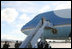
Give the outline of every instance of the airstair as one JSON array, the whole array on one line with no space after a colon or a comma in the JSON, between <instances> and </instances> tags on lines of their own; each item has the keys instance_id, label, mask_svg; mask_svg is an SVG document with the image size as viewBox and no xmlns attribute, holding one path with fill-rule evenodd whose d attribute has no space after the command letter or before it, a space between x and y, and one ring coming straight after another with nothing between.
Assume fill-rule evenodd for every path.
<instances>
[{"instance_id":1,"label":"airstair","mask_svg":"<svg viewBox=\"0 0 72 49\"><path fill-rule=\"evenodd\" d=\"M41 21L40 21L33 32L29 34L27 38L23 41L19 48L28 48L28 45L31 44L32 48L34 48L36 43L38 42L36 41L40 38L44 31L45 26L52 27L53 25L47 21L44 21L43 25Z\"/></svg>"}]
</instances>

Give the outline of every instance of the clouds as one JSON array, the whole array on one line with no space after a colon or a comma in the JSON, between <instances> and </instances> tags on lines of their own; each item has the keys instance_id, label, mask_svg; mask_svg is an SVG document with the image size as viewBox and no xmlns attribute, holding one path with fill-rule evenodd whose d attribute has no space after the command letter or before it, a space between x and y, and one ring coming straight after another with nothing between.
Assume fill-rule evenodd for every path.
<instances>
[{"instance_id":1,"label":"clouds","mask_svg":"<svg viewBox=\"0 0 72 49\"><path fill-rule=\"evenodd\" d=\"M35 2L27 1L8 1L1 3L3 8L4 6L8 8L11 7L9 8L14 8L18 10L20 12L33 13L35 12L36 7L37 7L39 6L33 3Z\"/></svg>"},{"instance_id":2,"label":"clouds","mask_svg":"<svg viewBox=\"0 0 72 49\"><path fill-rule=\"evenodd\" d=\"M67 1L63 3L64 2L61 2L55 3L56 6L54 10L66 9L71 9L71 1Z\"/></svg>"},{"instance_id":3,"label":"clouds","mask_svg":"<svg viewBox=\"0 0 72 49\"><path fill-rule=\"evenodd\" d=\"M18 11L17 13L16 9L12 8L6 8L2 10L1 11L1 21L7 21L5 22L10 23L14 22L18 15Z\"/></svg>"},{"instance_id":4,"label":"clouds","mask_svg":"<svg viewBox=\"0 0 72 49\"><path fill-rule=\"evenodd\" d=\"M27 21L31 19L25 14L22 14L19 18L19 19Z\"/></svg>"},{"instance_id":5,"label":"clouds","mask_svg":"<svg viewBox=\"0 0 72 49\"><path fill-rule=\"evenodd\" d=\"M48 5L46 5L42 7L39 11L41 13L50 11L50 6Z\"/></svg>"},{"instance_id":6,"label":"clouds","mask_svg":"<svg viewBox=\"0 0 72 49\"><path fill-rule=\"evenodd\" d=\"M25 25L27 23L31 20L31 17L26 14L23 13L19 18L20 22L21 21L23 22L19 25L24 24Z\"/></svg>"},{"instance_id":7,"label":"clouds","mask_svg":"<svg viewBox=\"0 0 72 49\"><path fill-rule=\"evenodd\" d=\"M11 40L16 40L23 41L27 36L23 34L20 30L13 30L13 31L6 33L1 33L1 41L2 39Z\"/></svg>"},{"instance_id":8,"label":"clouds","mask_svg":"<svg viewBox=\"0 0 72 49\"><path fill-rule=\"evenodd\" d=\"M19 37L19 34L17 35L18 36L9 34L5 35L7 34L2 34L1 37L2 40L6 39L7 40L17 40L22 41L27 37L22 35L21 37L20 35Z\"/></svg>"},{"instance_id":9,"label":"clouds","mask_svg":"<svg viewBox=\"0 0 72 49\"><path fill-rule=\"evenodd\" d=\"M1 32L1 37L2 41L4 39L6 39L6 34L2 34Z\"/></svg>"},{"instance_id":10,"label":"clouds","mask_svg":"<svg viewBox=\"0 0 72 49\"><path fill-rule=\"evenodd\" d=\"M12 7L16 9L20 12L30 13L34 14L32 13L36 13L40 11L42 14L42 12L46 12L46 10L56 10L60 9L71 8L70 4L71 6L71 1L52 1L54 2L50 1L46 1L48 2L42 1L44 2L40 1L42 2L34 1L7 1L9 2L0 3L4 6L1 7L5 6L9 8L9 7L12 8ZM40 3L41 3L41 4L40 5Z\"/></svg>"}]
</instances>

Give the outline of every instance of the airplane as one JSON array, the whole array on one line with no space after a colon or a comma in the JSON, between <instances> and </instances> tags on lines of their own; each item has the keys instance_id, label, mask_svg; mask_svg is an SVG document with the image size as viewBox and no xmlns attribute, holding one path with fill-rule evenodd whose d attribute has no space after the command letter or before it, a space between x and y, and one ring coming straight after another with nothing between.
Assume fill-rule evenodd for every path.
<instances>
[{"instance_id":1,"label":"airplane","mask_svg":"<svg viewBox=\"0 0 72 49\"><path fill-rule=\"evenodd\" d=\"M56 40L66 40L66 39L69 39L69 37L71 37L71 18L64 18L64 17L71 17L71 9L61 9L61 10L54 10L54 11L44 12L44 13L41 13L36 16L33 19L21 28L21 30L23 33L27 35L30 35L28 38L31 36L31 34L33 34L34 31L36 32L37 31L40 30L38 33L41 33L40 35L37 34L35 37L33 35L32 38L34 37L34 39L33 42L35 42L35 39L37 36L40 36L38 38L43 38L43 39L56 39ZM37 28L38 24L40 25L39 28ZM39 29L39 28L42 28L42 30ZM42 27L44 25L44 27ZM38 29L36 30L36 28ZM43 33L41 33L43 31ZM45 24L46 23L46 24ZM45 25L44 24L45 24ZM36 33L35 33L36 34ZM32 40L32 39L31 39ZM36 39L37 40L37 39ZM35 43L34 44L35 44Z\"/></svg>"}]
</instances>

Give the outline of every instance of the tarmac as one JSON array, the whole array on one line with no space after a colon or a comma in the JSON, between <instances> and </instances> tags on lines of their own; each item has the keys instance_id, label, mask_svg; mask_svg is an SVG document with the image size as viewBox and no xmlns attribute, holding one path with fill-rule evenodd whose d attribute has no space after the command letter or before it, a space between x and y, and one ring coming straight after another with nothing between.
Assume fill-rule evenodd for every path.
<instances>
[{"instance_id":1,"label":"tarmac","mask_svg":"<svg viewBox=\"0 0 72 49\"><path fill-rule=\"evenodd\" d=\"M52 42L49 43L52 48L71 48L71 43L55 43L57 42L53 43L54 42L50 43ZM9 43L10 45L9 49L10 48L14 48L14 44L16 43L12 42L14 43ZM1 43L1 48L2 48L4 43Z\"/></svg>"}]
</instances>

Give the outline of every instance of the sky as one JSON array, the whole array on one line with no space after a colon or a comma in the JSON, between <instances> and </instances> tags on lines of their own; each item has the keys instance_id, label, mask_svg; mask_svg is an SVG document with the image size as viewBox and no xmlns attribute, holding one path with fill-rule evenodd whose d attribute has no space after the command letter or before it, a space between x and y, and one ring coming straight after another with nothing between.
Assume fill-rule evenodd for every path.
<instances>
[{"instance_id":1,"label":"sky","mask_svg":"<svg viewBox=\"0 0 72 49\"><path fill-rule=\"evenodd\" d=\"M71 9L71 1L1 1L1 41L2 39L15 40L21 40L22 41L28 36L26 35L25 34L21 32L21 28L27 23L31 20L37 15L41 13L51 11L63 9ZM69 17L63 17L66 18L71 18Z\"/></svg>"}]
</instances>

